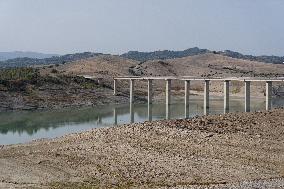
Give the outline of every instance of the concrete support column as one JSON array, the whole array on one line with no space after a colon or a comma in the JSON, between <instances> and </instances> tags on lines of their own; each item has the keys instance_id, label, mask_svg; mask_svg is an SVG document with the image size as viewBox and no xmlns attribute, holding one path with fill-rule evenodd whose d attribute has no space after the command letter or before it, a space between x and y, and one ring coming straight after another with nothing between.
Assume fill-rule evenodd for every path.
<instances>
[{"instance_id":1,"label":"concrete support column","mask_svg":"<svg viewBox=\"0 0 284 189\"><path fill-rule=\"evenodd\" d=\"M269 110L271 110L272 106L272 83L271 81L267 81L266 84L266 108L267 112Z\"/></svg>"},{"instance_id":2,"label":"concrete support column","mask_svg":"<svg viewBox=\"0 0 284 189\"><path fill-rule=\"evenodd\" d=\"M148 121L152 121L152 105L150 104L148 104Z\"/></svg>"},{"instance_id":3,"label":"concrete support column","mask_svg":"<svg viewBox=\"0 0 284 189\"><path fill-rule=\"evenodd\" d=\"M167 120L170 119L171 115L170 104L167 104L166 107L166 118Z\"/></svg>"},{"instance_id":4,"label":"concrete support column","mask_svg":"<svg viewBox=\"0 0 284 189\"><path fill-rule=\"evenodd\" d=\"M117 125L117 111L115 107L113 110L114 121L114 125Z\"/></svg>"},{"instance_id":5,"label":"concrete support column","mask_svg":"<svg viewBox=\"0 0 284 189\"><path fill-rule=\"evenodd\" d=\"M134 80L130 79L130 104L133 104L134 100Z\"/></svg>"},{"instance_id":6,"label":"concrete support column","mask_svg":"<svg viewBox=\"0 0 284 189\"><path fill-rule=\"evenodd\" d=\"M245 81L245 112L250 112L250 83L252 82L248 81Z\"/></svg>"},{"instance_id":7,"label":"concrete support column","mask_svg":"<svg viewBox=\"0 0 284 189\"><path fill-rule=\"evenodd\" d=\"M118 80L114 79L113 88L114 89L113 94L115 97L117 95L116 84L117 86L117 81Z\"/></svg>"},{"instance_id":8,"label":"concrete support column","mask_svg":"<svg viewBox=\"0 0 284 189\"><path fill-rule=\"evenodd\" d=\"M171 81L172 80L168 79L166 81L166 119L170 119L170 112L171 96Z\"/></svg>"},{"instance_id":9,"label":"concrete support column","mask_svg":"<svg viewBox=\"0 0 284 189\"><path fill-rule=\"evenodd\" d=\"M152 81L154 80L148 79L148 105L151 105L152 104L153 92L153 83L152 85L153 82Z\"/></svg>"},{"instance_id":10,"label":"concrete support column","mask_svg":"<svg viewBox=\"0 0 284 189\"><path fill-rule=\"evenodd\" d=\"M188 118L189 116L189 102L190 88L190 81L186 80L188 81L185 81L185 118Z\"/></svg>"},{"instance_id":11,"label":"concrete support column","mask_svg":"<svg viewBox=\"0 0 284 189\"><path fill-rule=\"evenodd\" d=\"M224 80L224 113L229 113L229 87L230 81L226 80L225 82Z\"/></svg>"},{"instance_id":12,"label":"concrete support column","mask_svg":"<svg viewBox=\"0 0 284 189\"><path fill-rule=\"evenodd\" d=\"M130 105L130 123L134 123L134 106L132 102Z\"/></svg>"},{"instance_id":13,"label":"concrete support column","mask_svg":"<svg viewBox=\"0 0 284 189\"><path fill-rule=\"evenodd\" d=\"M208 115L209 111L209 84L210 80L205 80L204 87L204 115Z\"/></svg>"},{"instance_id":14,"label":"concrete support column","mask_svg":"<svg viewBox=\"0 0 284 189\"><path fill-rule=\"evenodd\" d=\"M168 79L166 81L166 105L170 105L171 103L171 81L172 80Z\"/></svg>"}]
</instances>

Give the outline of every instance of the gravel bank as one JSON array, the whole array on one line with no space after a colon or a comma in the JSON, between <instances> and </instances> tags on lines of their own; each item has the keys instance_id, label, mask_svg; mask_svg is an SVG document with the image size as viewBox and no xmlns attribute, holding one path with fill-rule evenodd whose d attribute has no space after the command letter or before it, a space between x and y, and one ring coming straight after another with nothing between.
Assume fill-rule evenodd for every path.
<instances>
[{"instance_id":1,"label":"gravel bank","mask_svg":"<svg viewBox=\"0 0 284 189\"><path fill-rule=\"evenodd\" d=\"M42 188L76 188L80 187L141 188L267 188L284 188L284 109L278 109L268 112L244 113L198 117L186 120L178 120L147 122L140 124L133 124L110 128L98 129L82 133L69 135L53 140L43 140L21 145L0 146L0 187L23 188L37 187Z\"/></svg>"}]
</instances>

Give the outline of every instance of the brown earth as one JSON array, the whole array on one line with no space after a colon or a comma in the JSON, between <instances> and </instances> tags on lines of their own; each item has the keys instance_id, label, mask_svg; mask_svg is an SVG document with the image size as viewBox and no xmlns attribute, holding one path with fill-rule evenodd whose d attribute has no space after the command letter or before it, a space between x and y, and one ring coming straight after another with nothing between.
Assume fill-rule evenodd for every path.
<instances>
[{"instance_id":1,"label":"brown earth","mask_svg":"<svg viewBox=\"0 0 284 189\"><path fill-rule=\"evenodd\" d=\"M23 188L107 188L166 188L170 187L177 188L223 188L242 185L236 188L252 188L248 186L259 188L284 188L284 109L278 109L269 112L243 113L207 116L184 120L157 121L133 124L110 128L96 129L83 133L68 135L57 139L37 141L27 144L4 146L0 146L0 187Z\"/></svg>"}]
</instances>

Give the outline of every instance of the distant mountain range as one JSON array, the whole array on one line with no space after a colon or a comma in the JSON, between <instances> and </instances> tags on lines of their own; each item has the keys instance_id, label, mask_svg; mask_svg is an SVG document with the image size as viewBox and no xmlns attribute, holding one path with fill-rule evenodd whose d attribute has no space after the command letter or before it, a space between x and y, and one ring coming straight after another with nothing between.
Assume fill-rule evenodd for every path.
<instances>
[{"instance_id":1,"label":"distant mountain range","mask_svg":"<svg viewBox=\"0 0 284 189\"><path fill-rule=\"evenodd\" d=\"M146 52L131 51L127 53L120 55L123 57L136 60L141 62L150 60L159 59L167 59L180 58L184 57L191 56L208 53L220 54L221 55L239 59L241 59L269 63L280 64L284 63L284 55L283 57L275 56L260 56L244 55L240 53L228 50L222 51L213 51L206 49L200 49L197 47L193 47L195 48L190 48L183 51L172 51L166 50L162 51Z\"/></svg>"},{"instance_id":2,"label":"distant mountain range","mask_svg":"<svg viewBox=\"0 0 284 189\"><path fill-rule=\"evenodd\" d=\"M213 51L206 49L201 49L197 47L193 47L195 48L190 48L183 51L172 51L166 50L162 51L146 52L130 51L127 53L120 55L120 57L131 59L142 62L159 59L163 60L166 59L171 59L197 55L208 53L212 53L234 58L255 61L268 63L279 64L284 64L284 57L276 56L260 56L244 55L240 53L228 50L222 51ZM5 57L8 60L0 61L0 67L4 68L13 67L25 67L39 65L62 64L83 59L95 57L99 55L104 55L101 53L95 53L89 52L70 54L65 55L61 56L51 54L47 54L28 52L18 52L20 56L16 58L8 59L7 53ZM16 56L16 51L10 55ZM0 58L3 54L0 53Z\"/></svg>"},{"instance_id":3,"label":"distant mountain range","mask_svg":"<svg viewBox=\"0 0 284 189\"><path fill-rule=\"evenodd\" d=\"M58 56L52 56L54 57L40 59L36 58L30 58L24 57L26 58L21 58L9 59L5 61L0 61L0 67L4 68L17 67L26 67L40 65L62 64L69 62L77 61L78 60L85 59L101 55L101 53L97 53L85 52L84 53L66 54L68 55Z\"/></svg>"},{"instance_id":4,"label":"distant mountain range","mask_svg":"<svg viewBox=\"0 0 284 189\"><path fill-rule=\"evenodd\" d=\"M35 52L27 52L19 51L15 51L13 52L0 52L0 61L4 61L9 59L22 58L35 58L39 59L50 58L54 56L60 56L56 54L47 54Z\"/></svg>"},{"instance_id":5,"label":"distant mountain range","mask_svg":"<svg viewBox=\"0 0 284 189\"><path fill-rule=\"evenodd\" d=\"M226 51L221 51L217 52L213 51L213 53L215 53L230 57L240 59L255 61L269 63L279 64L283 64L284 62L284 56L280 57L281 56L268 56L264 55L262 56L244 55L240 53L228 50L224 50Z\"/></svg>"},{"instance_id":6,"label":"distant mountain range","mask_svg":"<svg viewBox=\"0 0 284 189\"><path fill-rule=\"evenodd\" d=\"M145 61L159 59L168 59L179 58L201 54L209 53L210 51L206 49L200 49L196 47L192 48L190 48L186 50L182 51L172 51L166 50L162 51L146 52L130 51L127 53L121 55L121 57L132 59L139 61Z\"/></svg>"}]
</instances>

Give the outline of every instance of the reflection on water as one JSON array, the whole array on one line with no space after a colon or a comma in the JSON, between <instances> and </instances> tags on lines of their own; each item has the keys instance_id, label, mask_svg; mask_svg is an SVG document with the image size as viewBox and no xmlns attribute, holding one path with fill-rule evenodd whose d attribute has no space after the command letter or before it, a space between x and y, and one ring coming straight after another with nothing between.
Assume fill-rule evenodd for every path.
<instances>
[{"instance_id":1,"label":"reflection on water","mask_svg":"<svg viewBox=\"0 0 284 189\"><path fill-rule=\"evenodd\" d=\"M129 107L129 104L123 105L108 105L90 108L67 109L46 111L24 112L20 112L0 113L0 144L9 144L22 143L41 138L53 138L65 135L65 134L84 131L94 128L104 127L129 123L166 119L185 118L185 108L183 100L175 100L172 105L167 106L164 104L154 104L149 106L146 104L136 104ZM189 105L189 111L188 116L192 117L203 114L203 99L200 97L191 97ZM223 114L223 102L222 98L210 99L210 114ZM232 112L244 110L244 104L242 99L230 99L230 111ZM252 111L265 109L265 101L252 99L251 106ZM273 107L284 107L284 99L273 99Z\"/></svg>"}]
</instances>

